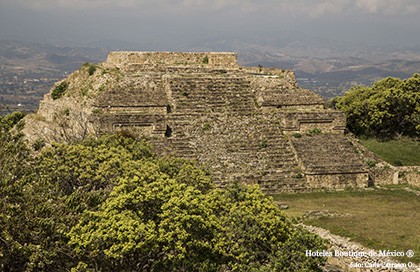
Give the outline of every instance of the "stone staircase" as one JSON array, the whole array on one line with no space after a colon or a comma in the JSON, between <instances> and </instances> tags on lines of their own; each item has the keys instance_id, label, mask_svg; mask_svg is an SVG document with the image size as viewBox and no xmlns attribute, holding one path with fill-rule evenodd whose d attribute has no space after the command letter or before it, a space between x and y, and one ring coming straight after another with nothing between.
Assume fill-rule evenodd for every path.
<instances>
[{"instance_id":1,"label":"stone staircase","mask_svg":"<svg viewBox=\"0 0 420 272\"><path fill-rule=\"evenodd\" d=\"M299 158L303 164L306 173L320 174L329 173L351 173L364 172L366 168L352 144L344 135L332 134L322 134L320 135L312 135L314 136L305 135L301 138L292 138L292 143L298 154Z\"/></svg>"},{"instance_id":2,"label":"stone staircase","mask_svg":"<svg viewBox=\"0 0 420 272\"><path fill-rule=\"evenodd\" d=\"M260 185L261 190L271 193L287 191L299 191L311 189L309 182L316 183L331 175L340 180L349 180L366 170L349 144L344 135L332 135L326 134L293 138L292 133L307 133L315 128L334 133L342 133L345 120L342 113L324 109L322 99L312 92L298 87L292 72L275 69L240 67L235 64L232 55L231 63L225 64L225 54L213 55L220 64L214 65L205 64L200 58L206 55L183 53L156 53L156 59L151 52L139 53L128 52L115 54L111 58L120 70L119 88L106 90L98 96L96 106L106 112L98 117L101 122L109 125L102 130L115 130L115 125L132 126L143 135L151 136L151 140L157 151L162 155L169 154L196 160L207 165L212 172L215 182L222 187L236 180L242 182ZM179 61L175 57L182 57ZM341 157L344 153L346 158Z\"/></svg>"},{"instance_id":3,"label":"stone staircase","mask_svg":"<svg viewBox=\"0 0 420 272\"><path fill-rule=\"evenodd\" d=\"M368 171L366 166L362 161L361 157L346 136L341 134L321 134L319 135L305 135L300 138L291 138L292 145L296 151L299 163L303 170L311 187L319 188L344 188L348 186L367 187L367 181Z\"/></svg>"},{"instance_id":4,"label":"stone staircase","mask_svg":"<svg viewBox=\"0 0 420 272\"><path fill-rule=\"evenodd\" d=\"M272 117L260 114L256 114L247 116L216 113L203 117L198 113L191 114L175 113L169 115L168 124L172 130L172 135L166 139L171 153L183 157L197 160L202 163L207 164L212 171L216 183L222 187L235 180L252 184L258 183L262 190L272 193L284 191L292 191L305 190L306 180L300 175L300 171L293 151L288 140L283 134L278 124L274 123Z\"/></svg>"},{"instance_id":5,"label":"stone staircase","mask_svg":"<svg viewBox=\"0 0 420 272\"><path fill-rule=\"evenodd\" d=\"M172 97L175 102L174 108L176 112L189 114L192 113L216 113L231 112L239 114L248 114L254 111L255 106L254 97L249 88L250 83L243 78L233 77L219 77L199 76L201 77L179 78L174 78L169 81Z\"/></svg>"}]
</instances>

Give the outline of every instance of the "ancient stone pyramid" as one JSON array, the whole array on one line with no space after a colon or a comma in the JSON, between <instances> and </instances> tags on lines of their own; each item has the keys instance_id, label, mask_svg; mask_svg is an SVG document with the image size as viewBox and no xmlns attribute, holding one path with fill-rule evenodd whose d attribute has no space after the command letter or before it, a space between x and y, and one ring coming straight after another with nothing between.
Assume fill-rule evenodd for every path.
<instances>
[{"instance_id":1,"label":"ancient stone pyramid","mask_svg":"<svg viewBox=\"0 0 420 272\"><path fill-rule=\"evenodd\" d=\"M82 69L68 78L69 90L61 99L52 100L50 94L46 95L36 118L31 119L34 124L38 118L38 135L46 135L67 129L66 137L73 133L81 134L81 128L85 126L84 134L129 130L149 138L160 154L172 154L197 160L210 168L216 182L221 186L236 180L243 182L260 184L261 189L268 192L307 190L313 188L343 188L348 186L365 187L368 179L367 170L350 142L344 134L345 118L341 112L324 108L322 98L311 91L299 88L291 71L259 67L242 67L238 65L235 53L202 52L196 53L154 52L111 52L106 62L98 65L95 74L90 76ZM57 117L57 112L64 111L66 107L70 109L66 117ZM54 130L52 122L63 124ZM32 137L36 131L27 131ZM44 124L50 122L50 127Z\"/></svg>"}]
</instances>

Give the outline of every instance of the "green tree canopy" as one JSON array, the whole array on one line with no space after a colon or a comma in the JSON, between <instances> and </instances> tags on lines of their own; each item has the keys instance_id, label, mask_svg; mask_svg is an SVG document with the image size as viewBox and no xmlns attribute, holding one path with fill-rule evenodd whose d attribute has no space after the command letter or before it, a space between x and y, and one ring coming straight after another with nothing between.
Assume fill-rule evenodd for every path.
<instances>
[{"instance_id":1,"label":"green tree canopy","mask_svg":"<svg viewBox=\"0 0 420 272\"><path fill-rule=\"evenodd\" d=\"M318 271L323 259L309 258L305 256L305 251L310 248L323 249L324 245L320 239L300 229L295 228L283 215L273 201L262 194L257 187L245 187L237 184L228 189L214 189L204 193L196 188L157 173L158 169L152 165L144 165L144 171L149 173L148 179L138 177L123 181L114 190L98 211L84 213L83 218L70 232L70 244L74 246L77 252L85 256L79 267L88 267L92 269L99 266L105 271L199 271L248 271L252 269L271 271Z\"/></svg>"},{"instance_id":2,"label":"green tree canopy","mask_svg":"<svg viewBox=\"0 0 420 272\"><path fill-rule=\"evenodd\" d=\"M414 74L411 78L403 80L389 77L375 83L370 87L354 87L348 91L345 95L335 98L334 102L337 108L343 111L347 117L347 126L349 130L357 135L362 136L386 138L391 138L399 135L403 135L416 137L420 136L420 74Z\"/></svg>"},{"instance_id":3,"label":"green tree canopy","mask_svg":"<svg viewBox=\"0 0 420 272\"><path fill-rule=\"evenodd\" d=\"M19 137L19 142L9 133L2 133L2 137L8 136L11 140L0 147L5 152L0 152L1 158L11 166L4 165L8 175L2 174L0 178L0 220L2 227L0 234L0 263L4 271L60 271L72 264L76 257L72 248L68 246L66 233L78 222L81 213L87 210L95 210L108 196L121 177L129 178L135 170L143 161L154 160L155 156L146 142L116 135L107 135L97 139L89 139L83 142L71 145L54 143L50 148L45 148L37 155L29 155L29 151Z\"/></svg>"},{"instance_id":4,"label":"green tree canopy","mask_svg":"<svg viewBox=\"0 0 420 272\"><path fill-rule=\"evenodd\" d=\"M43 147L39 152L31 154L19 137L14 139L7 128L0 135L10 143L18 139L20 144L16 146L2 145L2 160L19 167L10 167L0 177L0 269L4 271L232 271L262 270L271 271L317 271L324 259L305 257L305 249L324 249L324 244L319 238L293 226L283 215L272 200L261 193L257 187L250 187L237 184L225 189L214 188L210 173L195 162L171 157L157 158L147 142L137 140L124 134L103 136L98 139L89 139L73 144L54 144L50 147Z\"/></svg>"}]
</instances>

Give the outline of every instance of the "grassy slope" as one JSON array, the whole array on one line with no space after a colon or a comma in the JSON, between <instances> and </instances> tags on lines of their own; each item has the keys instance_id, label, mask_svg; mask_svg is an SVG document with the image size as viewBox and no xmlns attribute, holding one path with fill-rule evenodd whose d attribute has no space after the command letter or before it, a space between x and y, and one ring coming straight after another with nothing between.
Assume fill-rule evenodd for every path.
<instances>
[{"instance_id":1,"label":"grassy slope","mask_svg":"<svg viewBox=\"0 0 420 272\"><path fill-rule=\"evenodd\" d=\"M420 212L420 197L403 189L385 190L377 189L373 191L353 191L331 192L322 192L298 194L284 194L272 196L280 203L289 205L289 209L284 212L292 217L300 217L309 211L327 211L339 214L343 216L329 216L302 218L304 223L329 229L332 233L349 237L354 241L358 242L368 247L378 250L400 250L404 251L411 249L415 251L416 255L410 259L404 257L399 259L406 262L410 261L420 263Z\"/></svg>"},{"instance_id":2,"label":"grassy slope","mask_svg":"<svg viewBox=\"0 0 420 272\"><path fill-rule=\"evenodd\" d=\"M410 139L404 139L394 140L383 142L373 139L359 141L368 149L373 152L386 161L394 165L398 166L403 165L407 166L416 165L420 165L420 143Z\"/></svg>"}]
</instances>

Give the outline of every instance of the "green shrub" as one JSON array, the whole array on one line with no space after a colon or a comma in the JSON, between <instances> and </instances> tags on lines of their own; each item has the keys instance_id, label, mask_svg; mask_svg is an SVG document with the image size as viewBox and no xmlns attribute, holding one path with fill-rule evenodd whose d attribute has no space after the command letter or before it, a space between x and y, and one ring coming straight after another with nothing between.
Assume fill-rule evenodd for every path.
<instances>
[{"instance_id":1,"label":"green shrub","mask_svg":"<svg viewBox=\"0 0 420 272\"><path fill-rule=\"evenodd\" d=\"M296 228L285 218L275 203L260 192L258 187L247 187L239 185L233 185L224 190L216 189L201 191L194 187L161 174L155 167L143 163L139 169L147 183L140 180L126 179L115 186L108 199L102 202L97 210L84 212L78 224L73 227L67 236L71 238L69 243L75 250L76 254L86 254L81 259L87 262L84 268L95 268L99 263L105 271L321 271L320 266L326 259L305 257L305 249L320 250L327 248L322 240L302 229ZM189 171L187 176L194 175L196 171Z\"/></svg>"},{"instance_id":2,"label":"green shrub","mask_svg":"<svg viewBox=\"0 0 420 272\"><path fill-rule=\"evenodd\" d=\"M203 126L203 131L207 131L211 129L211 125L208 123L204 123Z\"/></svg>"},{"instance_id":3,"label":"green shrub","mask_svg":"<svg viewBox=\"0 0 420 272\"><path fill-rule=\"evenodd\" d=\"M45 146L45 141L42 139L37 139L32 145L32 147L35 151L39 151L41 149Z\"/></svg>"},{"instance_id":4,"label":"green shrub","mask_svg":"<svg viewBox=\"0 0 420 272\"><path fill-rule=\"evenodd\" d=\"M16 111L12 113L5 116L0 116L0 129L9 130L15 126L15 125L22 126L24 125L23 119L25 115L23 112L16 112Z\"/></svg>"},{"instance_id":5,"label":"green shrub","mask_svg":"<svg viewBox=\"0 0 420 272\"><path fill-rule=\"evenodd\" d=\"M294 176L293 174L293 178L298 179L300 179L304 177L304 174L301 172L297 172Z\"/></svg>"},{"instance_id":6,"label":"green shrub","mask_svg":"<svg viewBox=\"0 0 420 272\"><path fill-rule=\"evenodd\" d=\"M89 77L90 76L94 74L96 70L96 66L95 66L92 64L90 64L88 68Z\"/></svg>"},{"instance_id":7,"label":"green shrub","mask_svg":"<svg viewBox=\"0 0 420 272\"><path fill-rule=\"evenodd\" d=\"M416 137L420 136L420 97L419 93L420 85L420 74L416 73L410 78L404 80L396 78L389 77L374 83L371 87L364 87L358 86L352 88L341 97L334 98L332 102L337 108L345 113L347 117L347 127L350 131L358 136L375 137L385 139L391 139L399 137L401 135Z\"/></svg>"},{"instance_id":8,"label":"green shrub","mask_svg":"<svg viewBox=\"0 0 420 272\"><path fill-rule=\"evenodd\" d=\"M96 70L96 66L95 65L88 62L85 62L82 66L82 68L87 68L87 69L89 76L93 75L94 74Z\"/></svg>"},{"instance_id":9,"label":"green shrub","mask_svg":"<svg viewBox=\"0 0 420 272\"><path fill-rule=\"evenodd\" d=\"M17 130L21 131L24 127L25 125L25 120L23 119L19 121L16 125Z\"/></svg>"},{"instance_id":10,"label":"green shrub","mask_svg":"<svg viewBox=\"0 0 420 272\"><path fill-rule=\"evenodd\" d=\"M83 87L85 88L82 88L80 92L82 96L87 96L89 91L88 87Z\"/></svg>"},{"instance_id":11,"label":"green shrub","mask_svg":"<svg viewBox=\"0 0 420 272\"><path fill-rule=\"evenodd\" d=\"M68 82L64 81L62 82L54 88L51 94L52 99L55 100L59 98L64 94L68 87Z\"/></svg>"},{"instance_id":12,"label":"green shrub","mask_svg":"<svg viewBox=\"0 0 420 272\"><path fill-rule=\"evenodd\" d=\"M25 149L24 142L7 133L0 133L0 142L7 143L0 146L0 164L3 168L0 172L0 204L1 240L0 267L10 271L226 271L319 271L326 258L314 258L305 256L305 250L326 250L326 245L320 238L292 224L282 213L272 199L261 192L258 186L246 186L236 183L223 189L214 187L210 173L195 162L177 158L157 157L148 143L136 140L134 135L123 131L115 135L104 135L98 138L90 138L72 145L55 143L33 156ZM38 140L35 148L41 148L42 140Z\"/></svg>"},{"instance_id":13,"label":"green shrub","mask_svg":"<svg viewBox=\"0 0 420 272\"><path fill-rule=\"evenodd\" d=\"M322 130L318 128L314 128L314 129L308 131L308 134L311 135L318 135L322 134Z\"/></svg>"},{"instance_id":14,"label":"green shrub","mask_svg":"<svg viewBox=\"0 0 420 272\"><path fill-rule=\"evenodd\" d=\"M394 165L397 166L403 166L403 165L402 161L397 159L397 160L394 161Z\"/></svg>"},{"instance_id":15,"label":"green shrub","mask_svg":"<svg viewBox=\"0 0 420 272\"><path fill-rule=\"evenodd\" d=\"M364 162L369 166L367 167L371 168L375 167L377 162L373 160L369 159Z\"/></svg>"},{"instance_id":16,"label":"green shrub","mask_svg":"<svg viewBox=\"0 0 420 272\"><path fill-rule=\"evenodd\" d=\"M296 138L301 138L302 136L302 134L300 133L294 133L292 136Z\"/></svg>"},{"instance_id":17,"label":"green shrub","mask_svg":"<svg viewBox=\"0 0 420 272\"><path fill-rule=\"evenodd\" d=\"M202 62L205 64L208 64L209 63L209 59L208 56L206 56L204 57Z\"/></svg>"},{"instance_id":18,"label":"green shrub","mask_svg":"<svg viewBox=\"0 0 420 272\"><path fill-rule=\"evenodd\" d=\"M94 114L102 114L103 112L101 109L97 108L95 109L93 109L92 112Z\"/></svg>"},{"instance_id":19,"label":"green shrub","mask_svg":"<svg viewBox=\"0 0 420 272\"><path fill-rule=\"evenodd\" d=\"M268 144L267 139L266 141L265 139L261 141L259 145L260 149L263 149L268 147Z\"/></svg>"}]
</instances>

